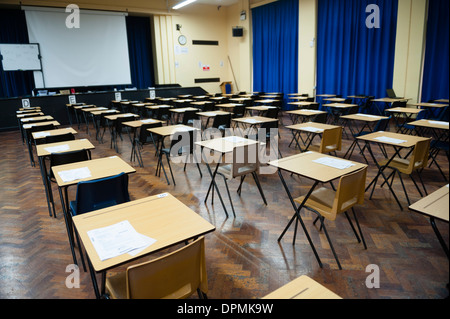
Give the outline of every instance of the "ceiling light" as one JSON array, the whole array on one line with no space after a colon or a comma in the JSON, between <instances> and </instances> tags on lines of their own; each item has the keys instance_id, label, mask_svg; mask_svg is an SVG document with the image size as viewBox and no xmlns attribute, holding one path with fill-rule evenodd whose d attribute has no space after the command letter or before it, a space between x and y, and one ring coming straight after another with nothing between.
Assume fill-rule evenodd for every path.
<instances>
[{"instance_id":1,"label":"ceiling light","mask_svg":"<svg viewBox=\"0 0 450 319\"><path fill-rule=\"evenodd\" d=\"M191 3L197 1L195 0L188 0L184 1L172 7L172 9L174 9L175 10L185 6Z\"/></svg>"}]
</instances>

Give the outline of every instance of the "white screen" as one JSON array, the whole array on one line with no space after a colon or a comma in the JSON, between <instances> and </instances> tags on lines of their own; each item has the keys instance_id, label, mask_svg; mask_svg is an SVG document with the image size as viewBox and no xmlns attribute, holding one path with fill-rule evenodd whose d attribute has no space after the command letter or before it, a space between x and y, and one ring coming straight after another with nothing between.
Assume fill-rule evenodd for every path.
<instances>
[{"instance_id":1,"label":"white screen","mask_svg":"<svg viewBox=\"0 0 450 319\"><path fill-rule=\"evenodd\" d=\"M131 80L125 14L80 10L79 28L67 28L66 19L71 13L61 9L32 8L25 10L30 43L39 43L41 52L43 73L35 72L36 87L67 87L113 85L122 84L131 84Z\"/></svg>"}]
</instances>

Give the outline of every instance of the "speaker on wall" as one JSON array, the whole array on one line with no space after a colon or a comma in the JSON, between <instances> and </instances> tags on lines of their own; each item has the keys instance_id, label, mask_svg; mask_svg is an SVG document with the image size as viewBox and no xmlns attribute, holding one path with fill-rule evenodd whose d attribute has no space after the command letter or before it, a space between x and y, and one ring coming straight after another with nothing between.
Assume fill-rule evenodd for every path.
<instances>
[{"instance_id":1,"label":"speaker on wall","mask_svg":"<svg viewBox=\"0 0 450 319\"><path fill-rule=\"evenodd\" d=\"M233 27L232 32L233 37L242 37L243 35L243 27Z\"/></svg>"}]
</instances>

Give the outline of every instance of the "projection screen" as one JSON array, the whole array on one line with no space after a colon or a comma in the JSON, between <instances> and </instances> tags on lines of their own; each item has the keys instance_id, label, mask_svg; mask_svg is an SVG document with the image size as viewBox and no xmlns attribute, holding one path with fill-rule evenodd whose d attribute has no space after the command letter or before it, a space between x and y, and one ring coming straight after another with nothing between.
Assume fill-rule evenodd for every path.
<instances>
[{"instance_id":1,"label":"projection screen","mask_svg":"<svg viewBox=\"0 0 450 319\"><path fill-rule=\"evenodd\" d=\"M25 11L30 43L40 43L43 72L34 72L36 87L41 88L93 86L104 86L124 84L131 84L130 66L125 17L125 13L117 13L100 11L84 10L79 10L79 28L68 28L65 21L72 12L65 12L65 9L34 7L22 7Z\"/></svg>"}]
</instances>

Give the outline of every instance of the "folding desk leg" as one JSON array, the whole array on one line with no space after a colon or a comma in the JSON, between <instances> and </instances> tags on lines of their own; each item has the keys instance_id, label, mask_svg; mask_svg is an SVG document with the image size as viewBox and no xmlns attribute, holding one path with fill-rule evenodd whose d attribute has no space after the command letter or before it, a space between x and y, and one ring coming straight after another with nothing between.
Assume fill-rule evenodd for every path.
<instances>
[{"instance_id":1,"label":"folding desk leg","mask_svg":"<svg viewBox=\"0 0 450 319\"><path fill-rule=\"evenodd\" d=\"M46 174L45 171L44 159L42 157L38 157L41 174L41 178L42 176L45 192L47 201L49 212L49 216L52 217L54 216L56 219L56 213L53 206L53 215L52 213L52 209L50 203L49 192L50 192Z\"/></svg>"},{"instance_id":2,"label":"folding desk leg","mask_svg":"<svg viewBox=\"0 0 450 319\"><path fill-rule=\"evenodd\" d=\"M76 256L74 248L73 238L72 237L72 233L69 227L69 222L67 218L65 205L65 201L60 187L58 187L61 203L63 211L64 219L65 219L66 229L68 234L70 246L74 263L74 264L78 265Z\"/></svg>"},{"instance_id":3,"label":"folding desk leg","mask_svg":"<svg viewBox=\"0 0 450 319\"><path fill-rule=\"evenodd\" d=\"M210 191L213 186L213 189L212 189L214 192L214 187L216 189L220 200L224 210L227 218L229 217L228 213L226 208L219 190L217 185L215 181L215 177L217 173L217 172L220 162L217 163L214 173L212 172L208 162L205 158L205 162L209 173L212 179L211 183L210 183L208 191L204 201L205 204L206 202ZM202 154L203 156L203 151Z\"/></svg>"},{"instance_id":4,"label":"folding desk leg","mask_svg":"<svg viewBox=\"0 0 450 319\"><path fill-rule=\"evenodd\" d=\"M449 250L438 229L435 223L435 221L434 217L430 217L430 222L435 233L443 249L447 256L448 259L449 257Z\"/></svg>"},{"instance_id":5,"label":"folding desk leg","mask_svg":"<svg viewBox=\"0 0 450 319\"><path fill-rule=\"evenodd\" d=\"M312 186L304 200L301 205L297 208L295 203L292 197L280 170L278 170L278 174L280 178L288 196L295 211L295 213L282 233L278 239L279 242L296 217L299 220L307 238L310 245L318 262L320 267L322 268L323 266L312 241L306 228L300 215L300 211L307 199L311 194L319 182L315 181L314 185ZM295 236L297 234L294 234L294 238Z\"/></svg>"}]
</instances>

